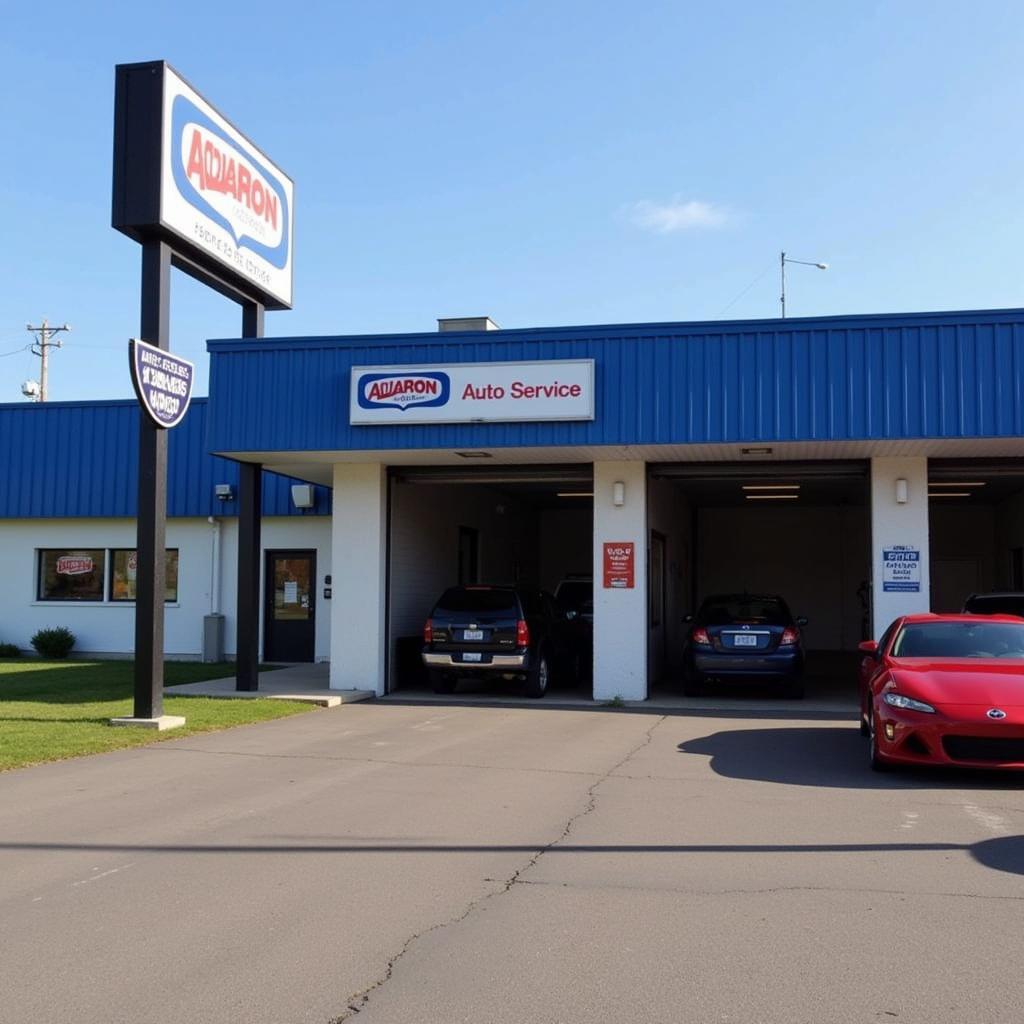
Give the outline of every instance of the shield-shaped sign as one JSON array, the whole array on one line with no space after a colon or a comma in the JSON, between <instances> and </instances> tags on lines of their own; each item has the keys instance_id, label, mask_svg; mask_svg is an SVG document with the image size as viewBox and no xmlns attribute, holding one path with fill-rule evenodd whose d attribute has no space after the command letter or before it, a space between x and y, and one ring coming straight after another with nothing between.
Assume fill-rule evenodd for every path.
<instances>
[{"instance_id":1,"label":"shield-shaped sign","mask_svg":"<svg viewBox=\"0 0 1024 1024\"><path fill-rule=\"evenodd\" d=\"M163 428L172 428L180 423L186 412L191 398L194 376L194 365L189 361L140 340L134 339L130 341L130 365L133 384L141 406L157 426Z\"/></svg>"}]
</instances>

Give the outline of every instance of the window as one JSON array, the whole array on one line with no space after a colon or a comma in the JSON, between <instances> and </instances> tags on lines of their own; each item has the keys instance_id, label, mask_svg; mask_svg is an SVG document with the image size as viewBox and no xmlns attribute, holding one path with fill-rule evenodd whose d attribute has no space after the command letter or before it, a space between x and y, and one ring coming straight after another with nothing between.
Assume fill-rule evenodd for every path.
<instances>
[{"instance_id":1,"label":"window","mask_svg":"<svg viewBox=\"0 0 1024 1024\"><path fill-rule=\"evenodd\" d=\"M104 597L105 563L105 549L44 549L39 551L38 596L39 601L63 601L102 602Z\"/></svg>"},{"instance_id":2,"label":"window","mask_svg":"<svg viewBox=\"0 0 1024 1024\"><path fill-rule=\"evenodd\" d=\"M137 552L133 549L116 549L111 552L112 560L112 568L110 584L110 601L135 601L136 595ZM178 599L178 549L165 549L165 601L175 603Z\"/></svg>"}]
</instances>

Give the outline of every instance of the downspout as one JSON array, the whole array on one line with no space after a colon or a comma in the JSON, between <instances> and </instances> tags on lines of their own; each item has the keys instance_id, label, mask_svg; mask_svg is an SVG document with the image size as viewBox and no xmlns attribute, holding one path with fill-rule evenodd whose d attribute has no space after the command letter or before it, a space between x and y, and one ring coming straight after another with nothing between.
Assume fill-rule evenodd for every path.
<instances>
[{"instance_id":1,"label":"downspout","mask_svg":"<svg viewBox=\"0 0 1024 1024\"><path fill-rule=\"evenodd\" d=\"M211 578L210 601L210 614L219 614L220 608L221 582L221 557L220 553L221 541L221 521L215 517L209 515L208 522L213 526L211 544Z\"/></svg>"}]
</instances>

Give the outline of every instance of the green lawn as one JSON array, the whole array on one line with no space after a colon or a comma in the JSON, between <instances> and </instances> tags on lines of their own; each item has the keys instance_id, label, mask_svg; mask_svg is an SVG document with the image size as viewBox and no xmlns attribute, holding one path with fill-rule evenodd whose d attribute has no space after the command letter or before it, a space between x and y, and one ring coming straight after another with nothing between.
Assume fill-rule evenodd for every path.
<instances>
[{"instance_id":1,"label":"green lawn","mask_svg":"<svg viewBox=\"0 0 1024 1024\"><path fill-rule=\"evenodd\" d=\"M257 699L221 699L185 696L164 698L165 714L186 716L186 726L165 732L109 726L109 718L132 714L133 664L129 661L44 661L25 659L0 659L0 771L32 764L131 747L244 724L288 716L311 710L313 706L289 701ZM165 663L165 681L169 687L233 674L234 665L169 662Z\"/></svg>"}]
</instances>

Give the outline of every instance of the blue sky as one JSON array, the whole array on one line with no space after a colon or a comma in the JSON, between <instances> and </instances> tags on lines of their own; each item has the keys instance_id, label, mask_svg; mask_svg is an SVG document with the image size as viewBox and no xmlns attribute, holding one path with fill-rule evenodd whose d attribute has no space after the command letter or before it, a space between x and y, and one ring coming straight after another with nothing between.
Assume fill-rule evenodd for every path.
<instances>
[{"instance_id":1,"label":"blue sky","mask_svg":"<svg viewBox=\"0 0 1024 1024\"><path fill-rule=\"evenodd\" d=\"M18 401L20 381L38 373L23 325L45 316L75 328L51 363L51 399L128 397L127 339L138 332L139 246L110 228L113 67L120 62L166 58L283 167L296 181L295 309L267 316L267 334L288 335L433 330L437 316L490 314L502 327L774 316L778 310L778 251L831 264L828 271L791 267L788 294L790 315L1022 306L1021 255L1024 134L1019 130L1024 6L1012 3L686 3L682 2L364 3L85 5L57 1L8 11L0 41L0 78L6 127L0 194L5 243L0 252L0 401ZM239 333L238 307L176 273L173 286L172 349L199 364L199 392L206 390L205 339Z\"/></svg>"}]
</instances>

